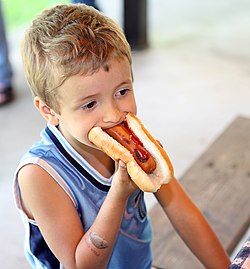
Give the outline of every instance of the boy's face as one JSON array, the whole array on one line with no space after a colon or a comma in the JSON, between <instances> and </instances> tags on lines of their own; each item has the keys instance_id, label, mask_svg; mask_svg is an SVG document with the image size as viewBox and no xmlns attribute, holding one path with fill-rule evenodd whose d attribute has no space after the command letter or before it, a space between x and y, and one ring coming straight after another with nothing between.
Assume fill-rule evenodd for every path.
<instances>
[{"instance_id":1,"label":"boy's face","mask_svg":"<svg viewBox=\"0 0 250 269\"><path fill-rule=\"evenodd\" d=\"M125 115L129 112L136 114L137 110L133 89L131 69L130 65L126 59L118 61L116 60L111 61L109 65L109 72L105 71L101 68L98 72L88 76L83 76L79 75L73 76L66 80L59 90L60 100L60 115L56 115L59 122L59 129L73 147L80 152L88 151L93 146L88 139L88 134L91 128L95 126L99 126L104 129L115 125L123 121Z\"/></svg>"}]
</instances>

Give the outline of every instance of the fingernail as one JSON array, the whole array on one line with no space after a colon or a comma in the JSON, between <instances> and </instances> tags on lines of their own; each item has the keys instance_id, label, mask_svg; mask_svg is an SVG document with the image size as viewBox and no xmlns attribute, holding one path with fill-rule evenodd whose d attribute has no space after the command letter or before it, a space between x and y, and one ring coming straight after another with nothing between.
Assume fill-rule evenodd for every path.
<instances>
[{"instance_id":1,"label":"fingernail","mask_svg":"<svg viewBox=\"0 0 250 269\"><path fill-rule=\"evenodd\" d=\"M121 160L119 160L119 164L121 166L119 167L126 168L126 164Z\"/></svg>"}]
</instances>

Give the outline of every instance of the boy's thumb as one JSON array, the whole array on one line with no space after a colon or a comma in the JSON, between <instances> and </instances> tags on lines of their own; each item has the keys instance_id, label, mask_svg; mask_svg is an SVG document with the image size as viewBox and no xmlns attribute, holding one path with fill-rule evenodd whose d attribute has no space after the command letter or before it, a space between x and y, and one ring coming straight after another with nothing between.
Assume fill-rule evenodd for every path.
<instances>
[{"instance_id":1,"label":"boy's thumb","mask_svg":"<svg viewBox=\"0 0 250 269\"><path fill-rule=\"evenodd\" d=\"M119 180L117 181L123 180L123 179L128 177L126 166L126 165L123 161L119 160L117 164L116 170L114 176L114 178L115 182L117 178Z\"/></svg>"},{"instance_id":2,"label":"boy's thumb","mask_svg":"<svg viewBox=\"0 0 250 269\"><path fill-rule=\"evenodd\" d=\"M119 166L122 170L126 170L126 165L122 160L118 160L120 161L118 162Z\"/></svg>"},{"instance_id":3,"label":"boy's thumb","mask_svg":"<svg viewBox=\"0 0 250 269\"><path fill-rule=\"evenodd\" d=\"M128 175L126 164L121 160L119 160L117 169L117 173L116 171L117 175L118 175L123 178L123 177L127 177Z\"/></svg>"},{"instance_id":4,"label":"boy's thumb","mask_svg":"<svg viewBox=\"0 0 250 269\"><path fill-rule=\"evenodd\" d=\"M117 173L121 175L119 176L125 176L126 175L127 176L128 175L127 172L126 164L121 160L119 160L118 165Z\"/></svg>"}]
</instances>

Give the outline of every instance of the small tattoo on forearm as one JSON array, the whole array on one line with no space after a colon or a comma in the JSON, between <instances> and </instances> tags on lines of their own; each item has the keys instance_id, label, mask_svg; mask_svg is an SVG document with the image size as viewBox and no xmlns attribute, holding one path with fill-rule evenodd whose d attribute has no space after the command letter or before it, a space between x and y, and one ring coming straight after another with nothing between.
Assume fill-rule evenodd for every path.
<instances>
[{"instance_id":1,"label":"small tattoo on forearm","mask_svg":"<svg viewBox=\"0 0 250 269\"><path fill-rule=\"evenodd\" d=\"M100 252L99 254L98 251L97 251L95 247L95 250L92 246L92 243L91 245L89 241L91 240L87 240L85 237L84 240L87 246L92 252L93 254L94 252L94 255L98 256L96 257L100 256Z\"/></svg>"},{"instance_id":2,"label":"small tattoo on forearm","mask_svg":"<svg viewBox=\"0 0 250 269\"><path fill-rule=\"evenodd\" d=\"M93 232L94 233L90 232L89 233L89 237L91 242L95 247L99 249L103 249L108 247L108 242L98 235L97 233Z\"/></svg>"}]
</instances>

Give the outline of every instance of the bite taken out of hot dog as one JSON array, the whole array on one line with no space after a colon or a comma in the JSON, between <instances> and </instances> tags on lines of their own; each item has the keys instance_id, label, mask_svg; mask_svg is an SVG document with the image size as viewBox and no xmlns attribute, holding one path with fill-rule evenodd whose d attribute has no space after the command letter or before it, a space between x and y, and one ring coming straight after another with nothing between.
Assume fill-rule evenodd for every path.
<instances>
[{"instance_id":1,"label":"bite taken out of hot dog","mask_svg":"<svg viewBox=\"0 0 250 269\"><path fill-rule=\"evenodd\" d=\"M125 118L125 121L115 126L104 130L99 127L95 127L91 129L88 136L90 141L114 160L116 161L121 160L126 164L128 173L137 186L144 192L155 192L164 184L168 183L174 176L173 166L166 152L147 130L139 119L133 113L128 113Z\"/></svg>"}]
</instances>

